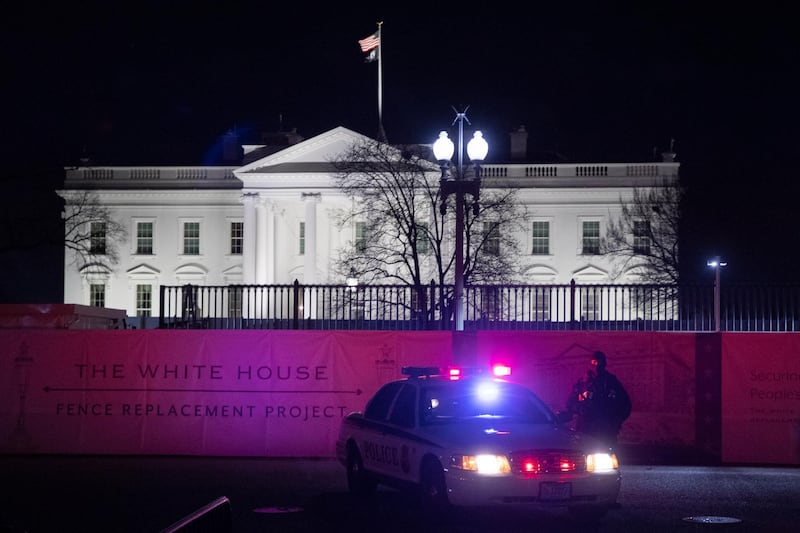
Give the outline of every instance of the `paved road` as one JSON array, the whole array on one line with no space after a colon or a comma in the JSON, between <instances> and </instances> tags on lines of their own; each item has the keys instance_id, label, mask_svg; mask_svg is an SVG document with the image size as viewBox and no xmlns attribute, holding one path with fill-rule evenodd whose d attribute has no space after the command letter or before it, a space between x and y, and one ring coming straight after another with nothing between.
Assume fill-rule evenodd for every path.
<instances>
[{"instance_id":1,"label":"paved road","mask_svg":"<svg viewBox=\"0 0 800 533\"><path fill-rule=\"evenodd\" d=\"M800 523L800 468L767 468L635 465L624 468L620 508L612 510L601 523L589 526L576 522L563 512L534 513L520 510L457 510L435 520L420 514L409 498L392 490L381 491L369 507L352 500L346 492L343 468L333 460L257 459L235 458L66 456L0 456L0 533L77 532L157 532L191 512L223 495L231 500L235 533L327 531L425 532L434 531L474 533L541 531L574 532L741 531L796 532ZM691 516L731 517L742 521L730 524L699 524L682 520Z\"/></svg>"}]
</instances>

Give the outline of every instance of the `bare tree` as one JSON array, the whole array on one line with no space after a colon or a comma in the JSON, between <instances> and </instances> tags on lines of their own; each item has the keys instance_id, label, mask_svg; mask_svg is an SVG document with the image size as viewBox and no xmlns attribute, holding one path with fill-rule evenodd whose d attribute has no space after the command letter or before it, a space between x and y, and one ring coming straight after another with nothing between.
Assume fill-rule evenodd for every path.
<instances>
[{"instance_id":1,"label":"bare tree","mask_svg":"<svg viewBox=\"0 0 800 533\"><path fill-rule=\"evenodd\" d=\"M92 191L63 191L61 194L65 201L64 210L62 214L64 225L64 243L66 250L72 252L73 261L80 270L90 266L111 270L120 260L119 246L127 241L127 231L124 225L113 218L110 209L100 203L97 194Z\"/></svg>"},{"instance_id":2,"label":"bare tree","mask_svg":"<svg viewBox=\"0 0 800 533\"><path fill-rule=\"evenodd\" d=\"M454 199L441 196L439 166L428 159L419 146L394 147L371 139L366 139L354 144L334 161L337 185L351 201L351 208L342 214L341 223L357 227L354 246L341 250L335 269L344 277L355 271L366 283L393 283L420 287L418 299L424 299L424 285L433 280L441 286L452 283L455 270L454 239ZM464 283L498 283L512 281L519 271L517 242L513 237L526 218L524 209L515 202L515 190L481 192L477 210L465 209ZM447 209L443 214L439 208L444 199Z\"/></svg>"},{"instance_id":3,"label":"bare tree","mask_svg":"<svg viewBox=\"0 0 800 533\"><path fill-rule=\"evenodd\" d=\"M676 284L679 280L679 262L678 235L681 211L681 203L684 192L677 179L668 179L655 186L647 188L634 188L630 202L621 199L622 210L619 217L610 224L605 238L602 243L601 250L620 259L619 270L637 273L642 281L655 284Z\"/></svg>"}]
</instances>

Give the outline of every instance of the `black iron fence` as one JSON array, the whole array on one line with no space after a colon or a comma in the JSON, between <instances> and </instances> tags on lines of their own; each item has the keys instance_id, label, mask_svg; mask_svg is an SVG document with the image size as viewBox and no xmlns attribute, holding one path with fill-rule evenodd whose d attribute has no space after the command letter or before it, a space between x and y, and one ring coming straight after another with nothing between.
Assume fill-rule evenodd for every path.
<instances>
[{"instance_id":1,"label":"black iron fence","mask_svg":"<svg viewBox=\"0 0 800 533\"><path fill-rule=\"evenodd\" d=\"M621 331L755 331L775 332L800 331L800 285L724 285L718 292L713 285L579 284L574 282L560 285L469 285L464 290L465 330L598 330ZM289 285L161 286L159 305L159 328L356 330L452 330L453 289L452 285L303 285L296 282Z\"/></svg>"}]
</instances>

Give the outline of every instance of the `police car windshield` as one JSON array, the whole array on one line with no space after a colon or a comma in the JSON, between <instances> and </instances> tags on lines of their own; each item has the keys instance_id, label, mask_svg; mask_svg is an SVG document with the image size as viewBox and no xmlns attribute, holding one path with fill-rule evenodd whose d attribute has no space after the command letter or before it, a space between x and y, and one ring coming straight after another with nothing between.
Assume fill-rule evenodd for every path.
<instances>
[{"instance_id":1,"label":"police car windshield","mask_svg":"<svg viewBox=\"0 0 800 533\"><path fill-rule=\"evenodd\" d=\"M422 414L421 419L423 424L444 424L472 419L490 419L501 418L506 421L533 423L552 423L554 418L550 410L530 391L523 387L507 383L488 380L463 380L463 381L435 384L425 387L420 397Z\"/></svg>"}]
</instances>

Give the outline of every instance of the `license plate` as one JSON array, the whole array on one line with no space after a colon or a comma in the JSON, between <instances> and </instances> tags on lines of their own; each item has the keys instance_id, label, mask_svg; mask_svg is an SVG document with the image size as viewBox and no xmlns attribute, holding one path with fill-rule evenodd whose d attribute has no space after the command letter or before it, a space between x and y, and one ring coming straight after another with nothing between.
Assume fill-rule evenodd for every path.
<instances>
[{"instance_id":1,"label":"license plate","mask_svg":"<svg viewBox=\"0 0 800 533\"><path fill-rule=\"evenodd\" d=\"M559 483L561 482L544 482L540 484L539 500L544 501L554 501L567 500L571 498L571 483L567 482Z\"/></svg>"}]
</instances>

